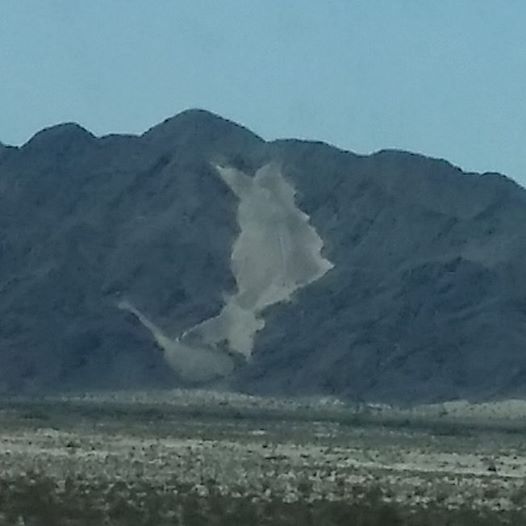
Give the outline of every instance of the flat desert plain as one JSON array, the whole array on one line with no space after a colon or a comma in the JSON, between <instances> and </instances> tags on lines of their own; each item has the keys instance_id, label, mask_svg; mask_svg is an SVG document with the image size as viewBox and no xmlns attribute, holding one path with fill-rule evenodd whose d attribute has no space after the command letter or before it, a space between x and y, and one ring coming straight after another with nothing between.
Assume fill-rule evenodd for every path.
<instances>
[{"instance_id":1,"label":"flat desert plain","mask_svg":"<svg viewBox=\"0 0 526 526\"><path fill-rule=\"evenodd\" d=\"M477 405L459 402L405 409L351 404L332 399L282 400L213 392L181 390L155 393L101 393L40 398L6 398L0 401L0 525L166 524L185 525L231 524L402 525L526 524L526 403L519 400Z\"/></svg>"}]
</instances>

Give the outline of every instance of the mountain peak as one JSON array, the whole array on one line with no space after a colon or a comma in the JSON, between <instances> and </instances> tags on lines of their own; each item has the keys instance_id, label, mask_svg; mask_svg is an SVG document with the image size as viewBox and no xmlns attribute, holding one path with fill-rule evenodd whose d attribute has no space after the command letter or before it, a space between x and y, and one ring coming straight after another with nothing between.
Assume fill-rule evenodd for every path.
<instances>
[{"instance_id":1,"label":"mountain peak","mask_svg":"<svg viewBox=\"0 0 526 526\"><path fill-rule=\"evenodd\" d=\"M263 142L261 138L246 128L234 122L209 111L201 109L188 109L154 126L145 132L142 137L149 142L158 144L163 147L196 147L214 150L220 144L228 149L233 146L235 149L253 146Z\"/></svg>"},{"instance_id":2,"label":"mountain peak","mask_svg":"<svg viewBox=\"0 0 526 526\"><path fill-rule=\"evenodd\" d=\"M154 126L145 132L145 135L155 130L168 127L197 125L204 126L232 126L243 129L248 130L242 126L213 112L199 108L189 108L171 117L167 118L160 123Z\"/></svg>"},{"instance_id":3,"label":"mountain peak","mask_svg":"<svg viewBox=\"0 0 526 526\"><path fill-rule=\"evenodd\" d=\"M83 145L96 139L93 134L78 124L72 122L68 122L45 128L34 135L23 147L25 149L41 149L62 150L71 146L81 144Z\"/></svg>"}]
</instances>

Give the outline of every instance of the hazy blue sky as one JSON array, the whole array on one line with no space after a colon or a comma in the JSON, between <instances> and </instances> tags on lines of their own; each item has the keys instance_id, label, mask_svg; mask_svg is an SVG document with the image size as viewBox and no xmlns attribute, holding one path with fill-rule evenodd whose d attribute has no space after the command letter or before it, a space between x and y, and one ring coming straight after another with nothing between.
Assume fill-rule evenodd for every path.
<instances>
[{"instance_id":1,"label":"hazy blue sky","mask_svg":"<svg viewBox=\"0 0 526 526\"><path fill-rule=\"evenodd\" d=\"M526 184L526 1L522 0L178 0L0 0L0 141L19 145L42 127L64 121L77 121L98 135L110 132L141 132L153 124L188 107L203 107L245 124L266 139L289 136L320 139L360 153L395 147L446 158L468 170L501 171Z\"/></svg>"}]
</instances>

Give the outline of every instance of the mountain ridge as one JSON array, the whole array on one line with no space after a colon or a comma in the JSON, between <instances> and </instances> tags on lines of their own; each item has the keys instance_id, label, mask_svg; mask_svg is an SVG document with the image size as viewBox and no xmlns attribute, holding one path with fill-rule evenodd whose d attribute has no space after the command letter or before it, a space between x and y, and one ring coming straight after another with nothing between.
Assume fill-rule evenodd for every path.
<instances>
[{"instance_id":1,"label":"mountain ridge","mask_svg":"<svg viewBox=\"0 0 526 526\"><path fill-rule=\"evenodd\" d=\"M483 398L525 394L526 388L526 360L521 351L526 338L526 282L521 273L526 244L520 226L526 218L526 195L522 187L502 174L465 172L446 161L398 150L384 150L363 156L321 142L286 139L266 141L246 128L207 111L193 109L166 120L139 135L114 134L97 137L74 123L54 126L35 134L24 146L0 148L0 384L5 392L180 386L181 380L166 364L147 331L131 316L115 307L123 295L171 336L219 313L236 286L230 258L239 229L236 216L237 198L214 171L214 162L230 166L251 176L263 165L275 162L296 191L295 202L324 241L323 253L335 266L323 278L296 292L292 300L265 310L265 328L257 334L253 362L238 369L226 383L242 391L275 394L326 394L383 401L423 402L457 398Z\"/></svg>"},{"instance_id":2,"label":"mountain ridge","mask_svg":"<svg viewBox=\"0 0 526 526\"><path fill-rule=\"evenodd\" d=\"M275 145L295 143L327 147L338 152L364 158L374 156L397 155L445 163L450 167L459 171L465 175L501 177L523 188L521 184L511 177L500 172L489 171L485 172L478 172L466 171L457 165L442 157L431 156L424 153L418 153L403 149L393 148L385 148L367 153L358 153L348 149L339 147L323 140L288 138L279 138L266 141L249 129L231 119L223 117L217 113L197 107L184 110L151 126L144 131L136 134L122 133L108 133L96 135L80 124L73 121L67 121L48 126L34 133L29 139L19 146L4 143L0 140L0 149L12 149L17 150L26 146L34 139L43 134L54 133L59 130L75 129L97 140L139 138L151 135L162 129L173 128L173 124L193 119L193 126L204 121L220 123L226 126L232 126L247 133L262 142Z\"/></svg>"}]
</instances>

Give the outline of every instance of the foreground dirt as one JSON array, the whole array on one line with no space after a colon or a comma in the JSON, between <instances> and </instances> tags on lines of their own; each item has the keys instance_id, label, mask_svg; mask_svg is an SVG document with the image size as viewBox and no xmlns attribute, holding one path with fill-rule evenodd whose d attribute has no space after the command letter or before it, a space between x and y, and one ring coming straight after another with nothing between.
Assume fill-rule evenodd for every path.
<instances>
[{"instance_id":1,"label":"foreground dirt","mask_svg":"<svg viewBox=\"0 0 526 526\"><path fill-rule=\"evenodd\" d=\"M394 505L411 513L469 510L485 513L516 513L526 506L526 446L517 433L460 426L437 427L435 420L430 427L395 424L382 425L380 416L372 422L355 419L310 420L297 407L263 408L246 401L219 400L207 405L201 399L191 405L177 398L170 403L97 398L80 400L4 401L0 413L0 465L4 491L23 483L38 485L43 476L60 493L73 483L80 484L88 493L96 488L113 488L117 482L129 490L138 487L174 494L182 491L205 499L212 494L226 498L295 503L374 501ZM134 501L143 498L132 492L128 497ZM334 415L345 415L342 409ZM104 505L104 495L98 499Z\"/></svg>"}]
</instances>

